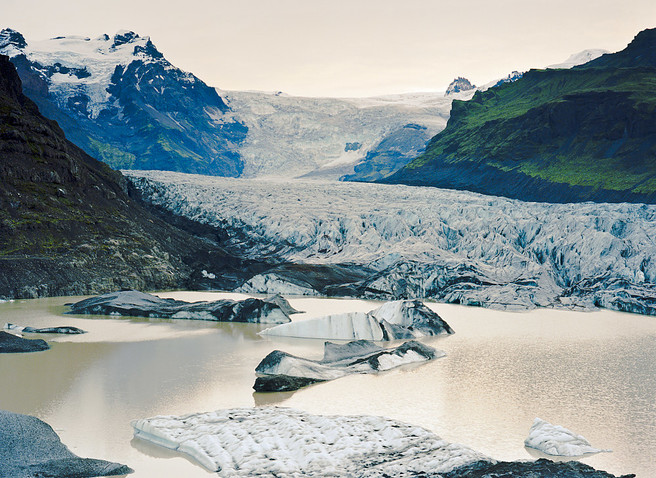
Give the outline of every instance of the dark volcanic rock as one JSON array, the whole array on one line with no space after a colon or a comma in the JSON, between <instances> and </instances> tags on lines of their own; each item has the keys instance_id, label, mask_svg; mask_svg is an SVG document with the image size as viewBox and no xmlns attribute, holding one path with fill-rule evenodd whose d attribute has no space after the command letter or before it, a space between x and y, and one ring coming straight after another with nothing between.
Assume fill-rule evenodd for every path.
<instances>
[{"instance_id":1,"label":"dark volcanic rock","mask_svg":"<svg viewBox=\"0 0 656 478\"><path fill-rule=\"evenodd\" d=\"M253 389L257 392L283 392L294 391L312 384L324 381L320 379L302 377L298 377L286 375L267 375L257 377Z\"/></svg>"},{"instance_id":2,"label":"dark volcanic rock","mask_svg":"<svg viewBox=\"0 0 656 478\"><path fill-rule=\"evenodd\" d=\"M34 478L38 477L61 478L80 478L125 475L134 471L125 465L96 459L81 458L70 452L66 446L62 444L58 436L49 425L35 417L0 410L0 476L10 478Z\"/></svg>"},{"instance_id":3,"label":"dark volcanic rock","mask_svg":"<svg viewBox=\"0 0 656 478\"><path fill-rule=\"evenodd\" d=\"M293 310L286 300L279 296L269 299L259 299L251 298L239 301L225 299L211 302L206 301L190 303L172 299L163 299L153 295L131 290L110 293L80 301L71 305L70 314L88 314L111 315L200 320L231 322L270 323L282 323L291 322L286 311Z\"/></svg>"},{"instance_id":4,"label":"dark volcanic rock","mask_svg":"<svg viewBox=\"0 0 656 478\"><path fill-rule=\"evenodd\" d=\"M54 334L82 334L87 332L76 327L70 326L62 326L42 328L36 328L28 326L24 327L9 323L7 323L4 328L8 330L13 330L20 333Z\"/></svg>"},{"instance_id":5,"label":"dark volcanic rock","mask_svg":"<svg viewBox=\"0 0 656 478\"><path fill-rule=\"evenodd\" d=\"M485 461L476 462L456 469L448 473L432 474L424 474L418 475L424 478L550 478L617 478L613 475L600 470L596 470L588 465L576 461L562 462L554 462L544 459L540 459L536 461L518 462L502 462L492 463ZM635 478L634 474L618 476L618 478Z\"/></svg>"},{"instance_id":6,"label":"dark volcanic rock","mask_svg":"<svg viewBox=\"0 0 656 478\"><path fill-rule=\"evenodd\" d=\"M324 358L320 361L311 360L295 356L279 350L275 350L266 356L255 369L256 373L260 374L253 387L257 392L292 391L313 383L330 380L356 373L373 373L390 369L406 364L428 361L445 355L441 352L437 352L433 348L415 341L409 341L397 347L391 348L384 348L366 340L358 340L345 344L325 343Z\"/></svg>"},{"instance_id":7,"label":"dark volcanic rock","mask_svg":"<svg viewBox=\"0 0 656 478\"><path fill-rule=\"evenodd\" d=\"M39 339L32 340L26 339L1 331L0 332L0 353L12 353L33 352L47 350L51 347L43 340Z\"/></svg>"}]
</instances>

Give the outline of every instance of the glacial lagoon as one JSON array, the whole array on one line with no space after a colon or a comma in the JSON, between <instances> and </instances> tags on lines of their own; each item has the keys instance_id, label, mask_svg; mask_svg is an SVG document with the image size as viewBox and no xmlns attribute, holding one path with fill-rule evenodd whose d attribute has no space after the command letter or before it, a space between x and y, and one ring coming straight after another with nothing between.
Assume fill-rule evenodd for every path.
<instances>
[{"instance_id":1,"label":"glacial lagoon","mask_svg":"<svg viewBox=\"0 0 656 478\"><path fill-rule=\"evenodd\" d=\"M34 415L50 424L73 453L125 463L134 469L133 478L166 477L207 477L213 474L179 454L133 438L130 420L163 414L174 415L227 408L254 406L279 406L296 408L315 414L358 414L381 415L426 427L448 441L464 444L496 459L513 460L534 458L522 444L535 416L566 427L586 437L595 447L614 450L582 459L584 463L615 474L636 473L639 478L656 477L656 318L609 311L581 312L541 309L518 313L452 305L429 303L455 330L455 335L424 338L423 342L447 353L447 357L374 375L356 375L286 393L253 394L254 369L263 357L276 348L308 358L321 358L324 341L258 336L265 325L64 315L66 304L82 297L65 297L0 303L0 321L33 326L73 325L89 332L74 336L36 336L50 341L51 350L37 353L0 355L0 409ZM290 297L291 306L306 313L291 316L294 321L348 311L368 311L381 304L377 301ZM188 301L246 297L238 294L179 291L159 295Z\"/></svg>"}]
</instances>

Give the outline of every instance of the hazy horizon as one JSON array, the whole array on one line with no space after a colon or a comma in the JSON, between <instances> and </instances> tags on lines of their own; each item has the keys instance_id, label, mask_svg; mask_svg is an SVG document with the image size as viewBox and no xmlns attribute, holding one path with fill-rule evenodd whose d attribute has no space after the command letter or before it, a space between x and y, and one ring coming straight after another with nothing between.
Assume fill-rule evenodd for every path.
<instances>
[{"instance_id":1,"label":"hazy horizon","mask_svg":"<svg viewBox=\"0 0 656 478\"><path fill-rule=\"evenodd\" d=\"M375 0L246 0L239 2L189 0L182 6L169 0L153 3L118 0L111 2L72 0L65 3L39 0L4 0L2 26L19 30L29 42L58 36L75 35L94 37L126 29L151 38L160 51L175 65L194 74L210 85L225 90L281 91L295 96L370 96L418 91L443 91L455 77L462 76L479 85L507 75L514 70L526 70L563 62L572 54L587 49L621 50L643 29L656 26L656 3L651 0L627 0L620 9L612 0L591 1L539 0L530 4L517 0L500 0L494 3L476 0L460 5L430 0L408 0L404 1Z\"/></svg>"}]
</instances>

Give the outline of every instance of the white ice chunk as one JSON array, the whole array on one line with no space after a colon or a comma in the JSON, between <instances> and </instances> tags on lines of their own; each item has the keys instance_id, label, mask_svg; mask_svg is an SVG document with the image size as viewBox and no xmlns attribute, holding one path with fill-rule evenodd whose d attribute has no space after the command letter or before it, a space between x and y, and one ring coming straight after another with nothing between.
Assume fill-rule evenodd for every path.
<instances>
[{"instance_id":1,"label":"white ice chunk","mask_svg":"<svg viewBox=\"0 0 656 478\"><path fill-rule=\"evenodd\" d=\"M270 476L284 477L317 476L399 477L424 473L446 473L458 467L480 460L494 461L467 447L446 442L429 430L382 417L364 416L328 416L312 415L298 410L282 408L243 408L179 416L161 416L133 421L135 436L187 454L207 468L223 477Z\"/></svg>"},{"instance_id":2,"label":"white ice chunk","mask_svg":"<svg viewBox=\"0 0 656 478\"><path fill-rule=\"evenodd\" d=\"M546 454L556 456L579 456L587 454L612 451L593 448L585 438L561 426L552 424L539 418L535 418L534 422L525 441L525 446L536 449Z\"/></svg>"}]
</instances>

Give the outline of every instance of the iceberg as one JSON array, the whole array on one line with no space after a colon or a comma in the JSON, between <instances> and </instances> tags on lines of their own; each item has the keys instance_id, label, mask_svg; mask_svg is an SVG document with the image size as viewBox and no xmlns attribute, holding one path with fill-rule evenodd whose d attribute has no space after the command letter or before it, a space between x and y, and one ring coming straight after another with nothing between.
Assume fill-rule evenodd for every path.
<instances>
[{"instance_id":1,"label":"iceberg","mask_svg":"<svg viewBox=\"0 0 656 478\"><path fill-rule=\"evenodd\" d=\"M583 437L561 426L555 425L539 418L535 418L534 422L524 443L526 447L533 448L538 450L548 455L572 457L603 452L609 452L612 450L604 450L593 448L589 442Z\"/></svg>"},{"instance_id":2,"label":"iceberg","mask_svg":"<svg viewBox=\"0 0 656 478\"><path fill-rule=\"evenodd\" d=\"M163 299L153 295L133 290L127 290L105 294L80 301L70 305L69 314L92 314L149 317L154 318L186 319L231 322L268 323L280 323L290 322L289 313L296 313L289 303L280 296L264 299L251 298L240 301L236 301L227 299L209 302L205 301L191 303L172 299Z\"/></svg>"},{"instance_id":3,"label":"iceberg","mask_svg":"<svg viewBox=\"0 0 656 478\"><path fill-rule=\"evenodd\" d=\"M47 350L51 347L43 340L39 339L25 339L3 331L0 331L0 353L13 353L34 352Z\"/></svg>"},{"instance_id":4,"label":"iceberg","mask_svg":"<svg viewBox=\"0 0 656 478\"><path fill-rule=\"evenodd\" d=\"M295 409L270 407L266 408L241 408L178 416L160 416L132 421L136 437L185 453L208 469L224 477L269 476L288 477L309 476L360 477L364 478L414 476L421 473L444 473L477 461L494 461L467 447L446 442L429 430L387 418L371 416L328 416L314 415Z\"/></svg>"},{"instance_id":5,"label":"iceberg","mask_svg":"<svg viewBox=\"0 0 656 478\"><path fill-rule=\"evenodd\" d=\"M402 300L385 303L380 307L367 313L357 312L330 315L322 317L279 325L259 332L263 335L329 339L334 340L371 340L376 341L417 338L419 337L454 333L450 326L436 313L427 307L419 300Z\"/></svg>"},{"instance_id":6,"label":"iceberg","mask_svg":"<svg viewBox=\"0 0 656 478\"><path fill-rule=\"evenodd\" d=\"M409 341L397 347L391 348L383 348L367 340L359 340L343 344L325 343L324 358L319 361L302 358L277 350L267 355L256 368L257 378L253 388L258 392L292 391L313 383L331 380L355 373L372 373L388 370L406 364L424 362L446 355L444 353L433 348L415 341Z\"/></svg>"},{"instance_id":7,"label":"iceberg","mask_svg":"<svg viewBox=\"0 0 656 478\"><path fill-rule=\"evenodd\" d=\"M85 333L87 332L76 327L70 326L62 326L42 328L38 328L27 326L21 326L14 324L6 323L4 327L5 330L10 330L19 333L26 333L49 334L68 334L72 335Z\"/></svg>"},{"instance_id":8,"label":"iceberg","mask_svg":"<svg viewBox=\"0 0 656 478\"><path fill-rule=\"evenodd\" d=\"M47 477L56 478L66 478L75 477L80 478L124 475L134 472L128 467L121 464L97 459L81 458L72 453L61 441L55 431L46 423L35 417L0 410L0 476L4 477L21 478Z\"/></svg>"}]
</instances>

